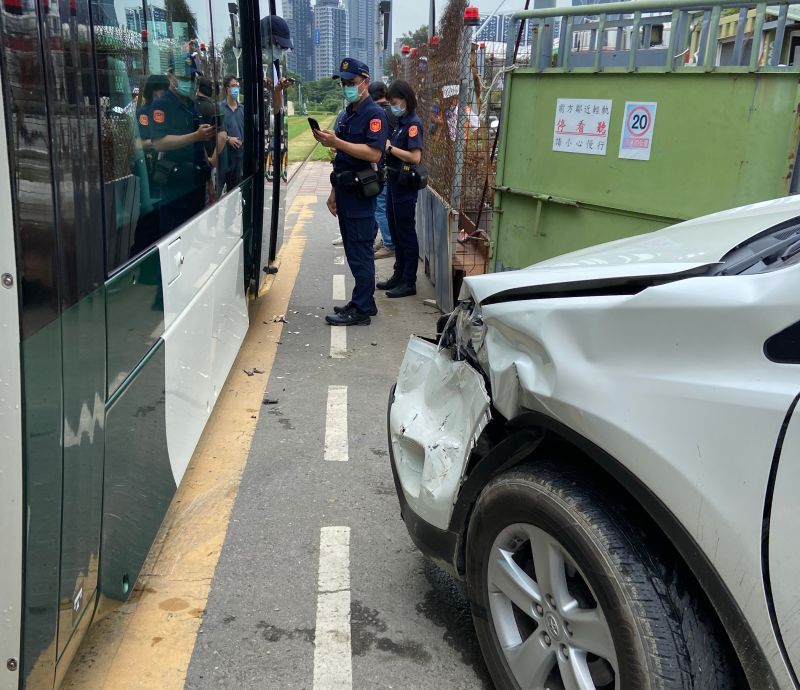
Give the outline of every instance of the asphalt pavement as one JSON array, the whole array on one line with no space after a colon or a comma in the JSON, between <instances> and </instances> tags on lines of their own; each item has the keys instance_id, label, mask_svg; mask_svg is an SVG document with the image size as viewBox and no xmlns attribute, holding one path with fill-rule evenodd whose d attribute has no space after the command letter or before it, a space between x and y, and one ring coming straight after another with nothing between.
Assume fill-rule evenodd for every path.
<instances>
[{"instance_id":1,"label":"asphalt pavement","mask_svg":"<svg viewBox=\"0 0 800 690\"><path fill-rule=\"evenodd\" d=\"M302 216L307 230L299 273L294 286L251 447L187 673L185 688L304 688L320 690L355 688L491 688L474 633L468 605L455 582L424 558L413 545L400 518L387 450L386 411L389 388L396 377L410 333L433 334L439 311L423 302L434 294L420 264L417 296L391 300L378 293L378 314L369 326L351 326L331 339L332 328L323 320L332 310L337 275L344 275L346 296L352 288L352 278L343 262L343 248L331 245L339 227L325 206L329 165L307 164L291 182L287 234ZM378 261L378 279L390 276L393 258ZM319 551L327 535L336 543ZM349 603L349 611L334 603L331 598ZM330 561L335 576L323 574ZM326 586L331 576L339 585Z\"/></svg>"}]
</instances>

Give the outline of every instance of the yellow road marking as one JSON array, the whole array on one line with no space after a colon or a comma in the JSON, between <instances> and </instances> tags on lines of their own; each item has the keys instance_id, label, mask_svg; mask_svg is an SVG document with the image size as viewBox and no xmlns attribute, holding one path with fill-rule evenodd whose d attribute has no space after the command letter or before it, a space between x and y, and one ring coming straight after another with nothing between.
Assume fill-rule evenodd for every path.
<instances>
[{"instance_id":1,"label":"yellow road marking","mask_svg":"<svg viewBox=\"0 0 800 690\"><path fill-rule=\"evenodd\" d=\"M85 690L177 690L185 686L186 675L236 496L260 412L265 385L272 368L283 324L271 322L274 315L286 313L306 243L305 227L314 212L309 208L317 196L297 196L289 210L299 215L291 234L279 253L281 271L273 277L270 290L262 300L240 352L149 555L129 602L109 613L92 627L61 687ZM247 377L242 369L256 367L264 371L264 376Z\"/></svg>"}]
</instances>

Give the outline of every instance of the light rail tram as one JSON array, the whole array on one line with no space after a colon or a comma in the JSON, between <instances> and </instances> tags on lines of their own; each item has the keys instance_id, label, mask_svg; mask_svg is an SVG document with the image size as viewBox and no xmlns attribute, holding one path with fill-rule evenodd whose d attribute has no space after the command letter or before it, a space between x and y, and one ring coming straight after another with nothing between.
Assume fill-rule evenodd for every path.
<instances>
[{"instance_id":1,"label":"light rail tram","mask_svg":"<svg viewBox=\"0 0 800 690\"><path fill-rule=\"evenodd\" d=\"M0 140L0 555L0 690L58 687L99 606L128 599L147 554L244 339L253 305L281 242L284 195L280 155L269 156L274 169L265 171L264 141L281 150L283 116L273 88L281 73L281 49L270 35L276 0L4 0L0 12L0 109L6 131ZM240 108L241 137L228 121ZM223 87L227 77L236 77L239 93Z\"/></svg>"}]
</instances>

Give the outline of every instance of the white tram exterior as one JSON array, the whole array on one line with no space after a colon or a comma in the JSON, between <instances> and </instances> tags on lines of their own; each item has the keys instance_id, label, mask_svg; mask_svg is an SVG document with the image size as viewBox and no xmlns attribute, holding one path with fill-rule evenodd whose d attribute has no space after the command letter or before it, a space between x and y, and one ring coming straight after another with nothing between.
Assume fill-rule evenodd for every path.
<instances>
[{"instance_id":1,"label":"white tram exterior","mask_svg":"<svg viewBox=\"0 0 800 690\"><path fill-rule=\"evenodd\" d=\"M145 0L5 0L0 15L0 105L6 134L0 138L0 297L0 553L0 690L58 687L101 600L126 601L247 331L250 298L257 296L265 268L274 259L281 233L281 170L268 171L273 182L264 185L264 127L284 120L271 115L270 95L261 76L280 66L268 35L261 37L260 18L275 13L275 1L188 0L170 12ZM191 180L204 185L203 206L175 228L164 222L171 184L153 177L154 163L166 156L140 126L143 91L151 74L171 77L182 73L220 84L227 73L239 77L245 118L243 176L239 185L223 188L214 169ZM205 153L218 170L228 163L219 136ZM212 101L221 112L224 93L216 90Z\"/></svg>"}]
</instances>

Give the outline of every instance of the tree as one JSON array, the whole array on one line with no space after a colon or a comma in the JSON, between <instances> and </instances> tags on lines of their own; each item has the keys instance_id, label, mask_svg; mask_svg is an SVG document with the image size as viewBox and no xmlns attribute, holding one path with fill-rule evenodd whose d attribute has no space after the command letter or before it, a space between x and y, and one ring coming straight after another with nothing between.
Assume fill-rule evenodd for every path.
<instances>
[{"instance_id":1,"label":"tree","mask_svg":"<svg viewBox=\"0 0 800 690\"><path fill-rule=\"evenodd\" d=\"M198 38L198 31L197 20L194 14L185 0L165 0L165 9L167 13L168 22L175 26L175 24L184 24L186 28L186 39Z\"/></svg>"},{"instance_id":2,"label":"tree","mask_svg":"<svg viewBox=\"0 0 800 690\"><path fill-rule=\"evenodd\" d=\"M233 50L233 40L229 35L223 42L220 50L222 58L222 75L232 74L235 75L238 73L235 54Z\"/></svg>"},{"instance_id":3,"label":"tree","mask_svg":"<svg viewBox=\"0 0 800 690\"><path fill-rule=\"evenodd\" d=\"M401 60L398 55L391 55L384 61L383 70L384 76L394 79L397 78L400 73Z\"/></svg>"},{"instance_id":4,"label":"tree","mask_svg":"<svg viewBox=\"0 0 800 690\"><path fill-rule=\"evenodd\" d=\"M327 78L316 81L312 81L304 83L303 88L305 98L309 110L317 110L329 112L336 112L341 108L342 102L342 96L339 81Z\"/></svg>"},{"instance_id":5,"label":"tree","mask_svg":"<svg viewBox=\"0 0 800 690\"><path fill-rule=\"evenodd\" d=\"M403 34L402 39L403 44L409 45L411 47L419 47L428 43L428 25L423 25L414 31Z\"/></svg>"}]
</instances>

